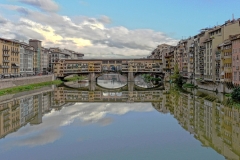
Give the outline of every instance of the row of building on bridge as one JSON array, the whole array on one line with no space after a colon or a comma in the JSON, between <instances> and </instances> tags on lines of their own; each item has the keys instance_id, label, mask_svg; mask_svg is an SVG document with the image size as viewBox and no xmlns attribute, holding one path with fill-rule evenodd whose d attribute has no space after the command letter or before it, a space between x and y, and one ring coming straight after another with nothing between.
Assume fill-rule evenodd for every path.
<instances>
[{"instance_id":1,"label":"row of building on bridge","mask_svg":"<svg viewBox=\"0 0 240 160\"><path fill-rule=\"evenodd\" d=\"M173 73L175 65L178 65L181 74L184 78L205 82L231 82L234 84L240 84L240 65L239 61L240 57L240 19L227 20L224 24L210 28L206 28L202 29L200 33L194 36L179 41L177 46L173 46L165 44L160 45L147 57L150 59L161 59L161 66L165 72L169 75ZM167 80L170 76L166 76Z\"/></svg>"},{"instance_id":2,"label":"row of building on bridge","mask_svg":"<svg viewBox=\"0 0 240 160\"><path fill-rule=\"evenodd\" d=\"M29 43L21 42L17 40L13 40L2 38L0 38L0 78L2 77L6 77L15 76L13 77L24 75L26 76L29 75L44 74L48 72L52 72L54 62L59 60L60 59L81 59L85 55L71 50L66 49L54 48L46 48L42 46L42 42L40 40L32 39L29 40Z\"/></svg>"},{"instance_id":3,"label":"row of building on bridge","mask_svg":"<svg viewBox=\"0 0 240 160\"><path fill-rule=\"evenodd\" d=\"M117 60L111 59L84 59L82 60L60 60L56 63L54 65L54 73L56 77L63 77L68 74L85 73L94 72L98 73L106 71L110 71L131 72L161 72L160 64L160 60L140 59L121 59L123 60L115 59Z\"/></svg>"}]
</instances>

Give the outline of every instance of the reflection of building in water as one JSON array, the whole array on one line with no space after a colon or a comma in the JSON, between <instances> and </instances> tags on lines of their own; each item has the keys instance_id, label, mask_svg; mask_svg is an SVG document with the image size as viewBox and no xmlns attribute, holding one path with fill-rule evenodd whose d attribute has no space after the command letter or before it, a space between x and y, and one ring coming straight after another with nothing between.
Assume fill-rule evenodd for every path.
<instances>
[{"instance_id":1,"label":"reflection of building in water","mask_svg":"<svg viewBox=\"0 0 240 160\"><path fill-rule=\"evenodd\" d=\"M240 110L233 107L228 107L223 105L216 99L208 98L213 95L195 96L190 94L180 93L171 93L163 97L163 102L166 102L164 107L153 103L154 108L161 112L166 113L166 111L171 112L178 121L181 126L186 130L193 134L195 138L199 140L205 147L210 147L217 151L228 159L240 159Z\"/></svg>"},{"instance_id":2,"label":"reflection of building in water","mask_svg":"<svg viewBox=\"0 0 240 160\"><path fill-rule=\"evenodd\" d=\"M74 102L148 102L161 101L162 99L162 91L155 91L157 90L149 91L126 91L118 92L110 91L106 92L102 91L89 91L69 90L62 88L64 87L59 87L54 90L54 99L52 103L53 105L51 106L59 107L63 106L65 103Z\"/></svg>"},{"instance_id":3,"label":"reflection of building in water","mask_svg":"<svg viewBox=\"0 0 240 160\"><path fill-rule=\"evenodd\" d=\"M33 96L31 96L26 98L20 99L20 111L21 111L20 115L21 125L23 125L27 122L33 117L34 111L34 101Z\"/></svg>"},{"instance_id":4,"label":"reflection of building in water","mask_svg":"<svg viewBox=\"0 0 240 160\"><path fill-rule=\"evenodd\" d=\"M0 103L0 138L4 137L8 134L15 131L19 128L20 128L20 101L18 100L13 100L8 102L2 103Z\"/></svg>"},{"instance_id":5,"label":"reflection of building in water","mask_svg":"<svg viewBox=\"0 0 240 160\"><path fill-rule=\"evenodd\" d=\"M14 98L11 98L11 100L7 100L0 102L0 138L4 137L8 134L17 131L20 127L25 125L30 122L31 125L38 124L42 123L42 117L43 115L51 110L51 92L44 92L46 93L39 92L41 93L36 93L25 96L26 95Z\"/></svg>"}]
</instances>

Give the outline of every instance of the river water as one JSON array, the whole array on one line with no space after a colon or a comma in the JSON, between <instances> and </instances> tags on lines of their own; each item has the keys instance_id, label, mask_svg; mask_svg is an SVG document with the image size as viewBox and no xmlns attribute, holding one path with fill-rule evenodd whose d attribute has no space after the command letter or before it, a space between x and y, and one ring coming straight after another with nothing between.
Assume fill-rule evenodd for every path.
<instances>
[{"instance_id":1,"label":"river water","mask_svg":"<svg viewBox=\"0 0 240 160\"><path fill-rule=\"evenodd\" d=\"M0 137L0 153L1 159L8 160L24 159L45 160L63 160L68 159L75 160L111 160L134 159L138 160L155 159L211 160L232 159L239 159L240 151L239 123L240 117L240 113L238 109L226 107L222 103L226 98L222 95L209 92L202 90L195 90L190 94L172 90L170 84L166 84L164 90L139 89L139 87L133 87L133 91L129 91L126 84L115 79L113 84L112 79L105 79L101 89L101 82L95 89L90 91L85 87L78 89L68 88L63 86L59 87L52 86L32 91L8 95L0 97ZM111 89L106 91L107 83L110 83ZM122 87L123 88L116 90L112 89Z\"/></svg>"}]
</instances>

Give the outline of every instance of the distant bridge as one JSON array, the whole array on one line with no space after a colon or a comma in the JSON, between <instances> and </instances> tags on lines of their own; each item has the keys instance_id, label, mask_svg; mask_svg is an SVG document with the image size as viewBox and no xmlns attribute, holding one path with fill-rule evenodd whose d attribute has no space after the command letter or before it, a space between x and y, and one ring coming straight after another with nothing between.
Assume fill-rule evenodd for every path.
<instances>
[{"instance_id":1,"label":"distant bridge","mask_svg":"<svg viewBox=\"0 0 240 160\"><path fill-rule=\"evenodd\" d=\"M60 60L54 64L54 72L55 76L59 78L63 78L69 75L75 74L82 75L88 75L89 79L89 81L96 81L97 77L101 76L101 75L106 73L113 72L117 73L124 74L128 77L128 81L134 81L134 77L138 74L145 73L150 73L159 76L163 77L164 75L162 71L161 65L162 61L158 59L88 59L74 60L70 60L66 59L68 60Z\"/></svg>"}]
</instances>

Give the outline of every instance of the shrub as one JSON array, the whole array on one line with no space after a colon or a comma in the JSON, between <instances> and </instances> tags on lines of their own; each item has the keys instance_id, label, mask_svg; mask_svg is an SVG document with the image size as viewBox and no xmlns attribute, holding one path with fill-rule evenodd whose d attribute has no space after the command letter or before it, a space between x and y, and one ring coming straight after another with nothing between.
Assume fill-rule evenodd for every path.
<instances>
[{"instance_id":1,"label":"shrub","mask_svg":"<svg viewBox=\"0 0 240 160\"><path fill-rule=\"evenodd\" d=\"M232 99L236 101L239 101L240 103L240 87L236 88L234 88L233 92L231 94Z\"/></svg>"},{"instance_id":2,"label":"shrub","mask_svg":"<svg viewBox=\"0 0 240 160\"><path fill-rule=\"evenodd\" d=\"M196 87L192 84L186 83L182 85L184 86L182 87L187 88L194 88Z\"/></svg>"}]
</instances>

